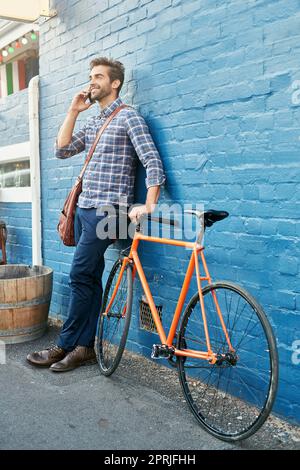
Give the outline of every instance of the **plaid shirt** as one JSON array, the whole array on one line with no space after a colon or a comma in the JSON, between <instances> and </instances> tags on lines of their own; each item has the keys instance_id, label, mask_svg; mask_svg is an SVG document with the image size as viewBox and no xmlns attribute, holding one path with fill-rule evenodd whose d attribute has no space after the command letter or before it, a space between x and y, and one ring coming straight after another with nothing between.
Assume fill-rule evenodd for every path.
<instances>
[{"instance_id":1,"label":"plaid shirt","mask_svg":"<svg viewBox=\"0 0 300 470\"><path fill-rule=\"evenodd\" d=\"M113 119L103 133L96 147L93 155L87 167L83 178L82 189L77 205L82 208L99 207L104 204L110 204L131 205L134 201L134 186L137 161L137 156L147 171L145 181L147 189L152 186L164 184L165 180L161 159L144 120L134 108L124 108ZM55 142L55 157L65 159L83 151L88 152L93 143L100 128L114 109L121 105L123 101L119 98L103 109L100 115L89 118L83 128L73 134L70 144L64 147L58 148Z\"/></svg>"}]
</instances>

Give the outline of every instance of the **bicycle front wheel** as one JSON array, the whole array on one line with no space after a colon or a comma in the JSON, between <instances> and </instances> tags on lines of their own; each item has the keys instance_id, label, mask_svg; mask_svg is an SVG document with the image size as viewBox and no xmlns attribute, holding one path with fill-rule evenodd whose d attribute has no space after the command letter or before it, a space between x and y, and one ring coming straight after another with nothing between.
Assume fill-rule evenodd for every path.
<instances>
[{"instance_id":1,"label":"bicycle front wheel","mask_svg":"<svg viewBox=\"0 0 300 470\"><path fill-rule=\"evenodd\" d=\"M206 360L187 357L177 357L177 364L181 385L188 405L201 426L214 436L225 441L237 441L247 438L259 429L270 413L276 394L278 378L278 359L275 339L270 325L262 308L246 290L230 282L219 282L205 287L202 291L212 352L220 357L216 364L211 364ZM177 349L207 350L202 313L198 293L191 298L184 314L177 341ZM215 298L221 312L231 344L235 352L231 353L218 313Z\"/></svg>"},{"instance_id":2,"label":"bicycle front wheel","mask_svg":"<svg viewBox=\"0 0 300 470\"><path fill-rule=\"evenodd\" d=\"M130 324L132 307L133 285L131 265L128 263L124 269L116 295L109 311L105 314L105 310L110 301L120 274L123 260L120 259L115 262L110 273L105 287L100 315L98 321L97 332L95 340L95 349L98 362L101 373L107 376L111 375L115 371L119 364L124 351Z\"/></svg>"}]
</instances>

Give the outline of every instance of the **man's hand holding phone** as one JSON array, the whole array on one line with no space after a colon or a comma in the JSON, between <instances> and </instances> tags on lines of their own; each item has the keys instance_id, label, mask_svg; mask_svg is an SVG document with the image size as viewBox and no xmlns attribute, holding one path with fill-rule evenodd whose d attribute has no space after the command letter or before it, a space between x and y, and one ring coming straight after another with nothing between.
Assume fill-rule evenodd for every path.
<instances>
[{"instance_id":1,"label":"man's hand holding phone","mask_svg":"<svg viewBox=\"0 0 300 470\"><path fill-rule=\"evenodd\" d=\"M90 89L86 90L83 90L76 94L73 99L70 106L69 111L75 112L79 113L88 109L94 103L91 99Z\"/></svg>"},{"instance_id":2,"label":"man's hand holding phone","mask_svg":"<svg viewBox=\"0 0 300 470\"><path fill-rule=\"evenodd\" d=\"M90 100L90 88L81 91L74 96L63 124L60 129L57 138L57 148L62 148L70 144L71 141L76 120L80 112L87 110L93 103Z\"/></svg>"}]
</instances>

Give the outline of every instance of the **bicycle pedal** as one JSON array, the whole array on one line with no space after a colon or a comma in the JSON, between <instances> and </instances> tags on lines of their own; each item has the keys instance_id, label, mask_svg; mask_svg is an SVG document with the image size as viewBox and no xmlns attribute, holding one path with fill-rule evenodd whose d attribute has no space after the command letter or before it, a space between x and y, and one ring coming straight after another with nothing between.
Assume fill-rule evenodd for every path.
<instances>
[{"instance_id":1,"label":"bicycle pedal","mask_svg":"<svg viewBox=\"0 0 300 470\"><path fill-rule=\"evenodd\" d=\"M166 345L158 344L154 344L152 348L151 358L154 359L160 359L164 358L169 359L172 357L173 357L175 348L172 346L170 347Z\"/></svg>"}]
</instances>

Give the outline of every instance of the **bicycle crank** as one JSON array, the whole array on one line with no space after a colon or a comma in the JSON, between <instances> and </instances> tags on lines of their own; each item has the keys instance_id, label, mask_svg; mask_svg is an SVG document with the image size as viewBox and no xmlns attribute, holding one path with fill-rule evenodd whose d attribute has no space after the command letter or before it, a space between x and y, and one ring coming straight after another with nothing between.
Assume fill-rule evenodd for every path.
<instances>
[{"instance_id":1,"label":"bicycle crank","mask_svg":"<svg viewBox=\"0 0 300 470\"><path fill-rule=\"evenodd\" d=\"M173 357L175 350L174 346L169 347L169 346L162 344L154 344L152 348L151 358L154 359L160 359L162 358L169 359L172 357Z\"/></svg>"}]
</instances>

